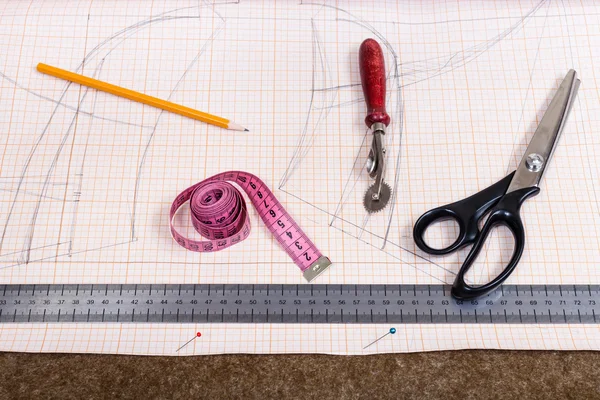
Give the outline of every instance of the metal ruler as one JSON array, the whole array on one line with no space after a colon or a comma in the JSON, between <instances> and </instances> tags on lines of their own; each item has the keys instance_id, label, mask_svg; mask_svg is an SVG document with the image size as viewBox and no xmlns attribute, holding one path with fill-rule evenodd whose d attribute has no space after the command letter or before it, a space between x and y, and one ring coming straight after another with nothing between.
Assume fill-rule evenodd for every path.
<instances>
[{"instance_id":1,"label":"metal ruler","mask_svg":"<svg viewBox=\"0 0 600 400\"><path fill-rule=\"evenodd\" d=\"M594 324L600 316L600 285L506 285L492 295L473 301L457 301L450 296L450 287L441 285L294 285L208 284L188 285L184 284L146 285L125 284L121 285L0 285L0 323L33 323L37 322L60 323L84 322L105 323L320 323L346 324L363 323L428 324L507 324Z\"/></svg>"}]
</instances>

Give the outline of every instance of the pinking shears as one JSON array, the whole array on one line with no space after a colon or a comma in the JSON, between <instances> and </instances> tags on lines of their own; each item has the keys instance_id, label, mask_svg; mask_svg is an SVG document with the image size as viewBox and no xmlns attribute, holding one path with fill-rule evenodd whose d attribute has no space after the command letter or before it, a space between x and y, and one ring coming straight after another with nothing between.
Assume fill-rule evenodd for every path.
<instances>
[{"instance_id":1,"label":"pinking shears","mask_svg":"<svg viewBox=\"0 0 600 400\"><path fill-rule=\"evenodd\" d=\"M434 255L443 255L451 253L467 245L473 245L455 279L451 293L456 299L471 299L483 296L498 288L512 273L520 260L525 247L525 231L520 215L520 208L524 201L540 192L540 183L550 161L571 110L580 82L575 71L570 69L559 87L536 130L517 169L495 184L463 200L427 211L414 224L413 236L417 246L425 252ZM493 229L500 226L508 227L514 237L514 250L508 263L499 275L482 285L470 285L465 280L466 273L470 270L481 251L488 236ZM434 223L452 218L458 224L459 232L457 239L450 246L440 249L431 248L424 240L425 230ZM480 231L479 224L487 215L487 219Z\"/></svg>"}]
</instances>

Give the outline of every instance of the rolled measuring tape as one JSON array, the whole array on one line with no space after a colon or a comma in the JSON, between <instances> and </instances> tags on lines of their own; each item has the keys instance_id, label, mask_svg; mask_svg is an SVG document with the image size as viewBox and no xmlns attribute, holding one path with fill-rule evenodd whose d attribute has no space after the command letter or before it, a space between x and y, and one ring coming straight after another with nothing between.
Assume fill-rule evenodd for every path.
<instances>
[{"instance_id":1,"label":"rolled measuring tape","mask_svg":"<svg viewBox=\"0 0 600 400\"><path fill-rule=\"evenodd\" d=\"M283 248L301 270L306 280L310 282L327 269L331 264L330 260L321 253L282 206L265 183L253 174L240 171L230 171L218 174L189 187L179 194L172 204L170 211L170 228L172 236L177 243L190 251L203 252L212 252L222 250L246 239L250 233L251 228L245 200L239 190L229 182L233 182L243 189L258 212L264 223ZM180 207L189 201L193 228L207 240L193 240L185 237L175 230L173 219Z\"/></svg>"}]
</instances>

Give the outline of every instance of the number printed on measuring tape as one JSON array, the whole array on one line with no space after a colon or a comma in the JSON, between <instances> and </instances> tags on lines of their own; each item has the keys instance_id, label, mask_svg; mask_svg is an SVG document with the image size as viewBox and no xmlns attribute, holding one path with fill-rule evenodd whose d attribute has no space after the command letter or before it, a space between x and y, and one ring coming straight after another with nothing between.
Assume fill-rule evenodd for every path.
<instances>
[{"instance_id":1,"label":"number printed on measuring tape","mask_svg":"<svg viewBox=\"0 0 600 400\"><path fill-rule=\"evenodd\" d=\"M324 271L330 264L308 237L300 228L279 202L266 184L253 174L239 171L230 171L215 175L186 189L177 196L171 207L170 214L170 225L172 236L177 243L190 251L203 252L219 251L242 241L250 234L251 228L245 200L240 192L232 183L236 184L244 190L266 226L288 254L309 280ZM173 219L179 208L189 200L193 228L207 240L195 240L184 237L173 227Z\"/></svg>"}]
</instances>

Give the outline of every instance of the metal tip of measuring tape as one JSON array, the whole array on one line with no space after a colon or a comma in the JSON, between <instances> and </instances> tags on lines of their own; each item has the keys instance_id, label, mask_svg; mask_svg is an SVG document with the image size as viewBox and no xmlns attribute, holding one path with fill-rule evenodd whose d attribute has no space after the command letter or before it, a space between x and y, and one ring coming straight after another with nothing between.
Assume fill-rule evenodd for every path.
<instances>
[{"instance_id":1,"label":"metal tip of measuring tape","mask_svg":"<svg viewBox=\"0 0 600 400\"><path fill-rule=\"evenodd\" d=\"M310 282L320 275L331 266L331 262L326 256L322 256L307 269L303 273L304 278L309 282Z\"/></svg>"}]
</instances>

